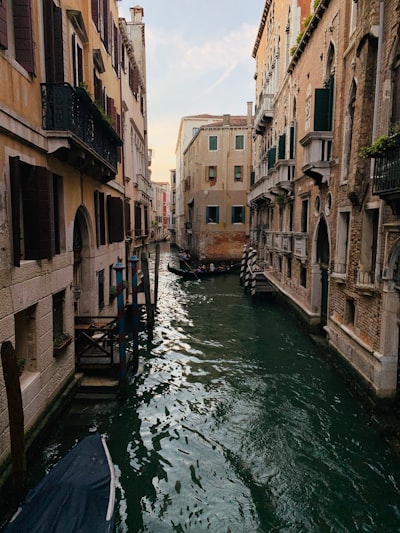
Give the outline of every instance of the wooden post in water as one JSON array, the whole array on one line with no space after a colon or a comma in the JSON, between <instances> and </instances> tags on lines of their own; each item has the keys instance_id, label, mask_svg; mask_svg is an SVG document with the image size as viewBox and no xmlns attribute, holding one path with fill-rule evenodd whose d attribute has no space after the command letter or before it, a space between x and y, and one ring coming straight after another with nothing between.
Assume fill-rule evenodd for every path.
<instances>
[{"instance_id":1,"label":"wooden post in water","mask_svg":"<svg viewBox=\"0 0 400 533\"><path fill-rule=\"evenodd\" d=\"M142 251L141 256L141 263L143 275L143 281L145 297L147 318L148 335L150 340L153 338L153 334L154 318L152 305L151 301L150 280L149 274L148 259L146 253Z\"/></svg>"},{"instance_id":2,"label":"wooden post in water","mask_svg":"<svg viewBox=\"0 0 400 533\"><path fill-rule=\"evenodd\" d=\"M240 285L243 286L244 284L246 272L247 262L247 254L248 254L247 250L247 246L245 243L243 250L242 258L241 262L240 277L239 276L240 281Z\"/></svg>"},{"instance_id":3,"label":"wooden post in water","mask_svg":"<svg viewBox=\"0 0 400 533\"><path fill-rule=\"evenodd\" d=\"M14 347L10 341L3 341L1 348L1 356L8 406L11 451L13 492L16 504L20 502L24 496L26 484L25 438L24 437L24 416L20 382L18 374L17 361Z\"/></svg>"},{"instance_id":4,"label":"wooden post in water","mask_svg":"<svg viewBox=\"0 0 400 533\"><path fill-rule=\"evenodd\" d=\"M155 257L155 270L154 291L154 307L156 310L157 306L158 292L159 272L160 254L160 245L161 244L157 243L155 249L156 254Z\"/></svg>"},{"instance_id":5,"label":"wooden post in water","mask_svg":"<svg viewBox=\"0 0 400 533\"><path fill-rule=\"evenodd\" d=\"M127 393L127 376L126 353L125 328L124 303L124 297L123 274L124 267L118 258L118 261L114 267L116 272L117 294L118 321L119 345L119 358L120 362L119 373L119 393L122 398L126 397Z\"/></svg>"},{"instance_id":6,"label":"wooden post in water","mask_svg":"<svg viewBox=\"0 0 400 533\"><path fill-rule=\"evenodd\" d=\"M129 260L132 269L131 273L132 277L132 330L133 352L133 370L136 375L138 370L139 350L138 334L139 332L139 311L138 298L137 275L137 265L139 260L137 256L133 255Z\"/></svg>"}]
</instances>

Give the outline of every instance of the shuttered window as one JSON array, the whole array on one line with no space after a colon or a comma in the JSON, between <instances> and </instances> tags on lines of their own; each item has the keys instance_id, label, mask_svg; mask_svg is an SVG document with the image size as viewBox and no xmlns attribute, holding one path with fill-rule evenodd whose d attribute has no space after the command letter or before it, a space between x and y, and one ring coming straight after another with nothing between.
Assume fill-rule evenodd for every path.
<instances>
[{"instance_id":1,"label":"shuttered window","mask_svg":"<svg viewBox=\"0 0 400 533\"><path fill-rule=\"evenodd\" d=\"M130 203L127 199L124 203L124 211L125 229L125 233L128 237L132 235L131 220L131 214Z\"/></svg>"},{"instance_id":2,"label":"shuttered window","mask_svg":"<svg viewBox=\"0 0 400 533\"><path fill-rule=\"evenodd\" d=\"M109 195L107 198L108 231L109 235L109 243L118 242L122 242L124 239L124 230L123 207L123 200L118 197L113 197Z\"/></svg>"},{"instance_id":3,"label":"shuttered window","mask_svg":"<svg viewBox=\"0 0 400 533\"><path fill-rule=\"evenodd\" d=\"M393 87L392 122L394 124L400 123L400 59L398 61L393 72Z\"/></svg>"},{"instance_id":4,"label":"shuttered window","mask_svg":"<svg viewBox=\"0 0 400 533\"><path fill-rule=\"evenodd\" d=\"M4 48L5 50L8 46L7 27L7 11L6 4L4 1L0 3L0 48Z\"/></svg>"},{"instance_id":5,"label":"shuttered window","mask_svg":"<svg viewBox=\"0 0 400 533\"><path fill-rule=\"evenodd\" d=\"M95 215L96 233L96 244L98 248L101 245L106 245L105 218L105 206L104 193L96 190L94 193Z\"/></svg>"},{"instance_id":6,"label":"shuttered window","mask_svg":"<svg viewBox=\"0 0 400 533\"><path fill-rule=\"evenodd\" d=\"M91 5L92 19L94 23L97 30L99 31L100 27L99 8L99 0L91 0Z\"/></svg>"},{"instance_id":7,"label":"shuttered window","mask_svg":"<svg viewBox=\"0 0 400 533\"><path fill-rule=\"evenodd\" d=\"M278 159L282 160L286 159L286 134L283 134L279 136L278 145Z\"/></svg>"},{"instance_id":8,"label":"shuttered window","mask_svg":"<svg viewBox=\"0 0 400 533\"><path fill-rule=\"evenodd\" d=\"M206 209L206 222L207 224L214 223L219 223L219 206L207 206Z\"/></svg>"},{"instance_id":9,"label":"shuttered window","mask_svg":"<svg viewBox=\"0 0 400 533\"><path fill-rule=\"evenodd\" d=\"M56 254L56 245L59 249L59 234L56 239L55 233L59 230L59 221L55 219L58 214L58 199L55 195L59 192L54 190L54 176L45 167L37 167L21 162L18 157L10 158L10 174L14 256L14 265L19 267L21 259L32 260L49 259Z\"/></svg>"},{"instance_id":10,"label":"shuttered window","mask_svg":"<svg viewBox=\"0 0 400 533\"><path fill-rule=\"evenodd\" d=\"M15 49L15 59L31 74L35 74L34 48L33 37L32 23L31 0L13 0L13 15L14 27Z\"/></svg>"},{"instance_id":11,"label":"shuttered window","mask_svg":"<svg viewBox=\"0 0 400 533\"><path fill-rule=\"evenodd\" d=\"M325 88L315 88L315 93L314 125L314 131L332 131L333 107L334 77L331 76Z\"/></svg>"},{"instance_id":12,"label":"shuttered window","mask_svg":"<svg viewBox=\"0 0 400 533\"><path fill-rule=\"evenodd\" d=\"M43 18L44 34L46 83L64 83L64 59L63 44L62 21L62 10L56 6L52 0L43 0Z\"/></svg>"},{"instance_id":13,"label":"shuttered window","mask_svg":"<svg viewBox=\"0 0 400 533\"><path fill-rule=\"evenodd\" d=\"M232 224L243 224L245 221L245 207L243 206L232 206L231 217Z\"/></svg>"}]
</instances>

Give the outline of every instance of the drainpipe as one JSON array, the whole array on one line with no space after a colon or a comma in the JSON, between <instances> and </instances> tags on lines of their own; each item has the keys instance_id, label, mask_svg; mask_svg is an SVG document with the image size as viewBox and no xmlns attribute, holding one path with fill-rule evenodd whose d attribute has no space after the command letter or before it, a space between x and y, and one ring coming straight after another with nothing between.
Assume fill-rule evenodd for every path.
<instances>
[{"instance_id":1,"label":"drainpipe","mask_svg":"<svg viewBox=\"0 0 400 533\"><path fill-rule=\"evenodd\" d=\"M378 38L378 48L377 65L375 89L373 124L372 133L372 139L375 139L378 119L378 109L380 97L381 72L382 54L383 25L384 21L384 1L380 0ZM378 234L377 239L377 253L375 269L375 282L379 281L382 269L381 258L382 225L384 206L384 202L381 198L379 209ZM372 160L370 170L370 180L373 176L374 160Z\"/></svg>"}]
</instances>

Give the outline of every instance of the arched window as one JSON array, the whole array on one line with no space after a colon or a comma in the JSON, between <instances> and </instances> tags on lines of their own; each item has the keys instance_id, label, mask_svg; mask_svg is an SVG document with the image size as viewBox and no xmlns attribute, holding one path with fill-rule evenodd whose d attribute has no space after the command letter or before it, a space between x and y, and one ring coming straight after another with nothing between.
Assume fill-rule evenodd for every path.
<instances>
[{"instance_id":1,"label":"arched window","mask_svg":"<svg viewBox=\"0 0 400 533\"><path fill-rule=\"evenodd\" d=\"M354 115L355 109L357 85L354 79L352 83L348 101L344 123L344 131L343 154L342 181L346 181L349 170L352 146L353 136Z\"/></svg>"}]
</instances>

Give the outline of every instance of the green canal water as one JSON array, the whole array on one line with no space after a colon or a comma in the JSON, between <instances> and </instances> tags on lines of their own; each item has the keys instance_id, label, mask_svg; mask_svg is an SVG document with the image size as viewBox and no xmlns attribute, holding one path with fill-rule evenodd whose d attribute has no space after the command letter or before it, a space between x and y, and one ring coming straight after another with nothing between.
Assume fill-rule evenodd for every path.
<instances>
[{"instance_id":1,"label":"green canal water","mask_svg":"<svg viewBox=\"0 0 400 533\"><path fill-rule=\"evenodd\" d=\"M31 466L31 483L46 471L82 437L97 430L106 436L118 477L116 513L117 532L199 532L226 533L287 532L300 533L400 532L400 461L386 445L359 404L349 393L339 377L332 371L293 316L275 301L253 302L240 286L236 275L205 281L182 281L167 271L167 263L174 259L167 250L161 254L159 302L153 341L148 343L145 333L141 334L140 348L143 371L130 384L126 402L74 402L47 437L37 464Z\"/></svg>"}]
</instances>

